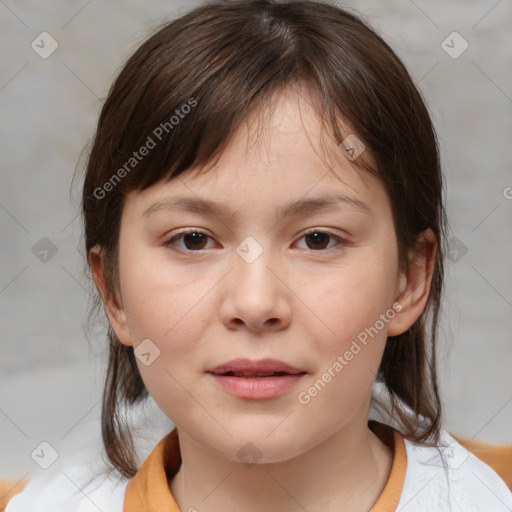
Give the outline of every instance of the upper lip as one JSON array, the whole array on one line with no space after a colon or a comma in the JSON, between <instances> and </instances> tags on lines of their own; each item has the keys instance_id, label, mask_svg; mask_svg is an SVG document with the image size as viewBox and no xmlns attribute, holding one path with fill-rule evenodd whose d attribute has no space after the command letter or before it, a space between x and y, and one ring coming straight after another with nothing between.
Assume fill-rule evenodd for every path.
<instances>
[{"instance_id":1,"label":"upper lip","mask_svg":"<svg viewBox=\"0 0 512 512\"><path fill-rule=\"evenodd\" d=\"M251 360L246 358L237 358L209 369L207 373L222 374L230 371L237 372L244 372L252 374L271 372L283 372L291 374L307 373L305 371L288 364L280 360L272 359Z\"/></svg>"}]
</instances>

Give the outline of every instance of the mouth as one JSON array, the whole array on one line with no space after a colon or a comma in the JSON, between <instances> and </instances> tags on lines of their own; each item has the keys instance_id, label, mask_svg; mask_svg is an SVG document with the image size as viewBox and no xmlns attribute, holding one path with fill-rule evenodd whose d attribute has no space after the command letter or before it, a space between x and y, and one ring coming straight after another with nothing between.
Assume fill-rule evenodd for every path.
<instances>
[{"instance_id":1,"label":"mouth","mask_svg":"<svg viewBox=\"0 0 512 512\"><path fill-rule=\"evenodd\" d=\"M219 372L207 372L219 376L231 376L243 378L261 378L278 377L290 375L302 375L307 372L283 372L285 371L278 372L253 372L231 371L221 373Z\"/></svg>"},{"instance_id":2,"label":"mouth","mask_svg":"<svg viewBox=\"0 0 512 512\"><path fill-rule=\"evenodd\" d=\"M307 373L301 369L279 360L273 359L252 360L245 358L238 358L216 366L206 371L210 373L221 376L231 376L245 378L261 378L278 377L288 375L297 375Z\"/></svg>"},{"instance_id":3,"label":"mouth","mask_svg":"<svg viewBox=\"0 0 512 512\"><path fill-rule=\"evenodd\" d=\"M307 372L286 362L275 359L252 360L245 358L237 358L209 369L206 373L212 375L214 382L225 392L233 396L244 399L261 400L275 398L290 391L303 379Z\"/></svg>"},{"instance_id":4,"label":"mouth","mask_svg":"<svg viewBox=\"0 0 512 512\"><path fill-rule=\"evenodd\" d=\"M262 400L276 398L289 392L303 379L307 372L303 371L296 371L292 372L284 371L236 371L231 370L223 372L217 371L206 372L211 375L217 385L225 392L240 399L251 400Z\"/></svg>"}]
</instances>

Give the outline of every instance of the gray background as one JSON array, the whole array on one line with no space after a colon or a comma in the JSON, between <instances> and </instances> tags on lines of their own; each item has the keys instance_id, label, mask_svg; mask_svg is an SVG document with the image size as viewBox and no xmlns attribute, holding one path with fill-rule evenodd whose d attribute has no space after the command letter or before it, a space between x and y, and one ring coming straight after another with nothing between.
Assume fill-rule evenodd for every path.
<instances>
[{"instance_id":1,"label":"gray background","mask_svg":"<svg viewBox=\"0 0 512 512\"><path fill-rule=\"evenodd\" d=\"M157 23L185 12L201 2L165 1L24 1L0 0L0 27L2 55L0 77L1 138L0 199L1 246L0 301L1 314L0 411L0 476L34 475L38 469L29 454L44 440L59 450L86 424L99 429L100 400L105 354L101 329L87 341L82 328L88 306L87 279L82 273L79 189L70 194L71 178L81 151L92 135L101 104L119 67ZM427 100L439 135L447 186L447 202L453 251L449 267L442 321L440 355L443 399L446 407L445 426L457 434L494 443L512 443L512 313L511 217L512 199L511 147L512 137L512 1L423 1L398 0L383 2L358 1L345 3L363 13L403 59ZM45 60L30 47L43 30L51 34L59 48ZM470 46L457 58L453 58L441 47L444 40L456 30ZM45 236L56 246L57 252L45 262L36 257L32 248ZM458 51L462 40L447 38L452 51Z\"/></svg>"}]
</instances>

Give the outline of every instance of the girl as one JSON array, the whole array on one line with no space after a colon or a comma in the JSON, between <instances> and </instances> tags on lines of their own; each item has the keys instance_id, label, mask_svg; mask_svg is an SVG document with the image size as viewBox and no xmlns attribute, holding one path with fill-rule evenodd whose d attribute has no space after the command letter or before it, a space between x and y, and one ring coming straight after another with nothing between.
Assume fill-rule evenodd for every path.
<instances>
[{"instance_id":1,"label":"girl","mask_svg":"<svg viewBox=\"0 0 512 512\"><path fill-rule=\"evenodd\" d=\"M312 1L244 0L203 6L164 26L140 47L121 70L103 107L85 173L82 202L88 263L109 323L109 364L104 388L101 431L110 471L73 483L79 488L66 502L67 510L162 511L278 510L282 511L511 510L512 496L500 477L443 430L436 371L437 324L442 292L445 218L438 146L427 108L406 69L388 45L360 19L339 7ZM152 399L176 427L162 437L140 466L125 411ZM23 492L6 509L14 512Z\"/></svg>"}]
</instances>

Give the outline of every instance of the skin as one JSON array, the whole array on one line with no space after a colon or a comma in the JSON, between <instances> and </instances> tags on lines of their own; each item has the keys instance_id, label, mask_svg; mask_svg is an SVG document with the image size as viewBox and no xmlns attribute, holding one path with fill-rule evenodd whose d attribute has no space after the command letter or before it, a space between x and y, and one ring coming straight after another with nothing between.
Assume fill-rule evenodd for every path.
<instances>
[{"instance_id":1,"label":"skin","mask_svg":"<svg viewBox=\"0 0 512 512\"><path fill-rule=\"evenodd\" d=\"M367 426L371 389L379 366L387 337L406 331L425 309L436 245L431 232L424 232L411 256L408 274L399 272L397 243L389 200L380 181L356 169L332 141L322 154L320 121L310 103L291 89L279 95L265 118L265 131L255 134L255 117L242 124L215 166L202 175L192 168L177 178L128 195L122 212L119 259L121 298L117 308L105 287L100 246L90 250L89 262L110 322L121 343L135 348L147 338L160 349L160 355L148 367L136 360L149 393L178 428L183 464L174 478L168 484L181 511L194 507L202 512L241 509L247 512L266 510L323 512L370 510L386 483L392 463L392 452ZM307 372L297 386L273 399L253 400L230 396L205 371L237 357L280 359ZM312 386L361 333L399 302L402 308L356 356L306 405L299 402L296 395ZM365 212L347 204L291 218L277 217L274 209L295 200L328 195L334 191L362 201L371 211ZM161 209L144 218L143 212L161 198L181 195L223 203L240 217L232 218ZM250 235L264 251L250 264L240 257L235 249ZM262 455L251 468L242 463L236 452L250 441ZM196 228L207 235L201 239L186 237L164 244L186 228ZM331 234L315 240L303 235L311 227Z\"/></svg>"}]
</instances>

